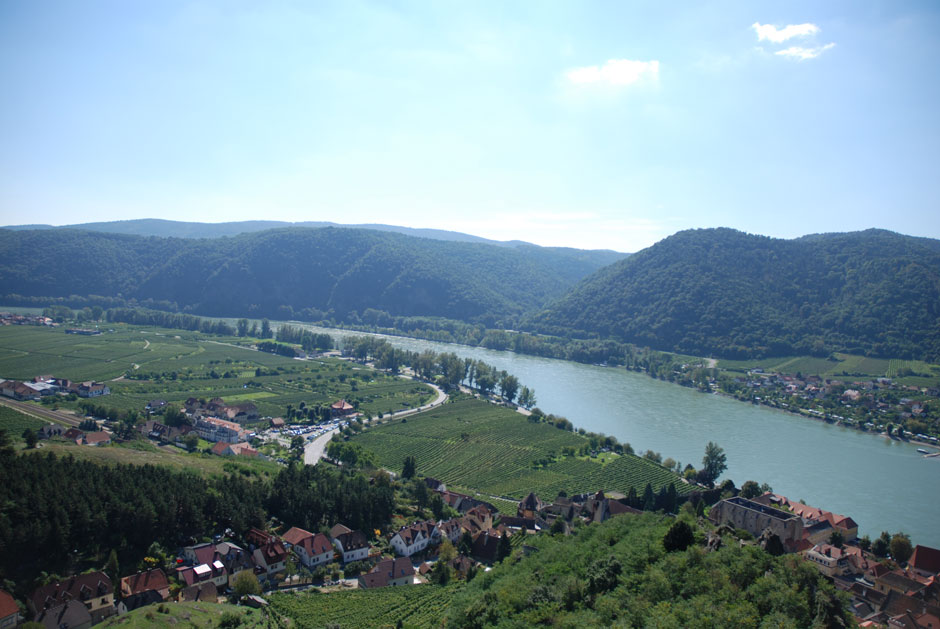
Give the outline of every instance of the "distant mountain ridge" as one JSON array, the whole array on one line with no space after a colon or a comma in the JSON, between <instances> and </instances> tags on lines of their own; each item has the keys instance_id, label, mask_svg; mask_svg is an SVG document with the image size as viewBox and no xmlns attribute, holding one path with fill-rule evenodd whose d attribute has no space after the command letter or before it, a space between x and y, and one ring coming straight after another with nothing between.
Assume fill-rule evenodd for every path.
<instances>
[{"instance_id":1,"label":"distant mountain ridge","mask_svg":"<svg viewBox=\"0 0 940 629\"><path fill-rule=\"evenodd\" d=\"M370 309L397 315L435 316L510 327L521 314L538 308L605 264L612 254L523 244L511 247L473 242L446 241L365 229L291 227L210 239L167 238L70 229L0 230L0 294L33 297L106 296L215 316L262 316L316 320L328 317L353 320Z\"/></svg>"},{"instance_id":2,"label":"distant mountain ridge","mask_svg":"<svg viewBox=\"0 0 940 629\"><path fill-rule=\"evenodd\" d=\"M836 350L890 357L940 359L940 241L907 236L883 230L811 235L787 241L722 228L683 231L596 272L555 302L522 323L523 328L544 333L608 337L658 349L684 353L730 357L781 356L795 354L825 355Z\"/></svg>"},{"instance_id":3,"label":"distant mountain ridge","mask_svg":"<svg viewBox=\"0 0 940 629\"><path fill-rule=\"evenodd\" d=\"M538 246L521 240L498 241L456 231L422 228L414 228L384 224L343 224L326 221L305 221L297 222L257 220L214 223L190 222L149 218L114 221L82 223L59 226L41 224L8 226L0 228L17 231L49 229L76 229L133 235L185 238L212 238L234 236L246 233L293 227L319 228L336 227L385 231L444 241L475 242L507 247L526 246ZM591 250L612 262L628 254L606 250Z\"/></svg>"}]
</instances>

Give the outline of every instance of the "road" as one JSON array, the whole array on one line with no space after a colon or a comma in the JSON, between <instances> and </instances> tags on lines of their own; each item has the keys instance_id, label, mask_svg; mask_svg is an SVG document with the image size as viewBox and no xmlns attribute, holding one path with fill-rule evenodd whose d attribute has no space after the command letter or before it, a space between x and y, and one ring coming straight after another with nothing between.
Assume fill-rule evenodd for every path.
<instances>
[{"instance_id":1,"label":"road","mask_svg":"<svg viewBox=\"0 0 940 629\"><path fill-rule=\"evenodd\" d=\"M315 465L320 459L324 457L327 445L334 434L340 431L337 428L316 438L305 446L304 453L304 463L308 465ZM448 395L440 388L434 384L426 383L430 386L437 392L437 398L425 405L415 408L407 409L385 416L385 418L395 418L407 416L426 411L443 404L447 401Z\"/></svg>"},{"instance_id":2,"label":"road","mask_svg":"<svg viewBox=\"0 0 940 629\"><path fill-rule=\"evenodd\" d=\"M83 418L73 415L75 414L52 410L36 404L17 401L6 398L0 398L0 403L20 411L26 414L64 424L77 427L81 422Z\"/></svg>"},{"instance_id":3,"label":"road","mask_svg":"<svg viewBox=\"0 0 940 629\"><path fill-rule=\"evenodd\" d=\"M332 437L340 429L335 429L318 437L306 445L304 451L304 463L307 465L315 465L324 456L327 445Z\"/></svg>"}]
</instances>

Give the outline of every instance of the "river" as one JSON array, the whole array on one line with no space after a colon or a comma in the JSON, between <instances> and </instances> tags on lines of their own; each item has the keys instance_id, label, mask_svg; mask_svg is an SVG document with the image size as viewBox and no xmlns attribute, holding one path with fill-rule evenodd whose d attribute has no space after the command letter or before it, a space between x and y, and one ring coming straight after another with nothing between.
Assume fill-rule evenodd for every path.
<instances>
[{"instance_id":1,"label":"river","mask_svg":"<svg viewBox=\"0 0 940 629\"><path fill-rule=\"evenodd\" d=\"M458 356L481 360L517 376L522 384L534 389L540 409L566 417L579 427L616 436L622 442L629 442L638 453L650 449L682 462L700 466L706 442L716 441L727 453L728 467L724 477L733 479L738 486L748 479L769 483L776 492L817 507L851 516L859 525L860 535L878 536L881 531L910 533L913 542L940 548L940 457L924 459L912 445L712 394L703 393L619 368L610 368L431 341L385 336L396 347L413 351L455 352ZM305 326L315 331L341 337L358 333Z\"/></svg>"}]
</instances>

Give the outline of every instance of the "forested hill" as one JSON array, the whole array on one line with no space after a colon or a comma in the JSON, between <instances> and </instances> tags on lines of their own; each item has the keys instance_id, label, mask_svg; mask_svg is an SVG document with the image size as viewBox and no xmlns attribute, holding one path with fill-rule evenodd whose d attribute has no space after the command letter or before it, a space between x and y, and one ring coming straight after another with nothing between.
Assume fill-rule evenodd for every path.
<instances>
[{"instance_id":1,"label":"forested hill","mask_svg":"<svg viewBox=\"0 0 940 629\"><path fill-rule=\"evenodd\" d=\"M596 260L586 251L531 246L503 247L480 243L450 242L361 229L325 228L289 228L214 239L190 239L147 237L65 229L13 231L0 229L0 295L33 297L106 296L215 316L261 316L318 320L328 317L344 320L374 308L395 315L438 316L498 326L511 326L519 314L537 309L607 262Z\"/></svg>"},{"instance_id":2,"label":"forested hill","mask_svg":"<svg viewBox=\"0 0 940 629\"><path fill-rule=\"evenodd\" d=\"M16 231L46 229L73 229L130 235L187 238L214 238L235 236L240 234L294 227L315 228L332 227L392 232L411 236L456 242L475 242L507 247L539 247L519 240L499 241L454 231L422 228L413 228L383 224L343 224L321 221L292 222L260 220L210 223L176 221L150 218L77 224L58 227L44 224L11 226L2 228ZM577 252L579 258L599 268L623 258L629 254L606 250L579 250L570 249L566 251Z\"/></svg>"},{"instance_id":3,"label":"forested hill","mask_svg":"<svg viewBox=\"0 0 940 629\"><path fill-rule=\"evenodd\" d=\"M525 322L528 328L547 333L593 335L616 338L657 349L700 355L739 357L802 354L826 355L833 350L889 357L940 359L940 241L875 230L838 234L819 234L791 240L774 239L724 228L682 231L583 280L571 292Z\"/></svg>"}]
</instances>

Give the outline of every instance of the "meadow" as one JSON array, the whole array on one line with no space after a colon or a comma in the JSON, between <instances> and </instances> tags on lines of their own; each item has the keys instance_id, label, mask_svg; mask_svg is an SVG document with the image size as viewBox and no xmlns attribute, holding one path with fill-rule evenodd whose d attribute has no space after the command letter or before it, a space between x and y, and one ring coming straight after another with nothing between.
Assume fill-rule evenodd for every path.
<instances>
[{"instance_id":1,"label":"meadow","mask_svg":"<svg viewBox=\"0 0 940 629\"><path fill-rule=\"evenodd\" d=\"M281 593L270 595L269 600L274 611L290 618L293 626L302 629L320 628L332 624L348 629L362 629L380 627L395 627L399 621L406 627L438 627L454 594L460 586L443 587L427 585L405 587L389 587L370 590L351 590L327 594L313 593L295 594Z\"/></svg>"},{"instance_id":2,"label":"meadow","mask_svg":"<svg viewBox=\"0 0 940 629\"><path fill-rule=\"evenodd\" d=\"M832 378L853 376L870 378L889 377L901 383L919 386L936 386L940 381L940 366L916 360L886 359L840 353L836 353L830 358L822 358L803 356L780 357L756 360L718 360L718 369L731 372L745 372L751 369L759 368L769 372L811 375Z\"/></svg>"},{"instance_id":3,"label":"meadow","mask_svg":"<svg viewBox=\"0 0 940 629\"><path fill-rule=\"evenodd\" d=\"M652 462L633 455L612 456L606 464L590 458L562 456L563 448L579 449L588 442L586 437L542 423L534 423L519 413L487 402L474 399L460 399L416 416L371 427L353 438L354 442L373 452L379 465L400 473L405 456L415 456L418 473L436 478L447 484L516 500L533 491L543 497L553 498L561 489L571 494L601 490L627 492L632 486L641 494L648 481L655 490L674 481L679 494L688 493L689 489L674 473Z\"/></svg>"},{"instance_id":4,"label":"meadow","mask_svg":"<svg viewBox=\"0 0 940 629\"><path fill-rule=\"evenodd\" d=\"M218 627L224 613L235 615L241 620L238 626L246 628L269 626L267 614L262 611L242 606L201 602L170 602L159 605L151 605L132 611L125 615L110 618L102 623L99 627L121 627L125 629L141 629L160 628L169 626L202 627Z\"/></svg>"},{"instance_id":5,"label":"meadow","mask_svg":"<svg viewBox=\"0 0 940 629\"><path fill-rule=\"evenodd\" d=\"M78 460L86 460L101 464L159 465L193 473L202 476L219 476L229 473L236 474L255 479L271 479L282 469L280 465L272 461L244 458L235 460L210 454L200 453L187 453L173 446L157 446L147 441L138 441L99 447L84 446L52 440L39 443L38 450L44 453L53 453L59 456L70 456Z\"/></svg>"}]
</instances>

